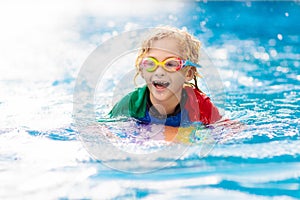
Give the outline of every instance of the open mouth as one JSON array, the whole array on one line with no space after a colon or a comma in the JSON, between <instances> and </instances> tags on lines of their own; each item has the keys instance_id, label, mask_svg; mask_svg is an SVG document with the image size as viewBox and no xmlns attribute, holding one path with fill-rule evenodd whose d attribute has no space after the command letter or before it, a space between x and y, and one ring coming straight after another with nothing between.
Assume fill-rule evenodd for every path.
<instances>
[{"instance_id":1,"label":"open mouth","mask_svg":"<svg viewBox=\"0 0 300 200\"><path fill-rule=\"evenodd\" d=\"M162 89L166 88L171 84L169 82L161 81L154 81L151 83L155 86L154 87L158 89Z\"/></svg>"}]
</instances>

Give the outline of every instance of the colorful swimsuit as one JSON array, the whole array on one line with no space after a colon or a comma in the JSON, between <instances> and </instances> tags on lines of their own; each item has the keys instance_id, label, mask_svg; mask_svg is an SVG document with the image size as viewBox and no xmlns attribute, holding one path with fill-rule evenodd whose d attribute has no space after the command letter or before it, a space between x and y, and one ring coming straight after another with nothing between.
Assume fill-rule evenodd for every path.
<instances>
[{"instance_id":1,"label":"colorful swimsuit","mask_svg":"<svg viewBox=\"0 0 300 200\"><path fill-rule=\"evenodd\" d=\"M186 86L183 88L181 101L175 109L174 113L164 116L160 115L156 109L152 105L150 100L149 89L145 86L135 90L124 97L117 103L109 113L110 117L116 117L121 116L132 117L136 119L141 123L149 124L150 123L157 123L164 124L168 126L178 127L187 125L194 122L200 122L205 125L211 124L221 119L221 115L216 107L205 94L194 88L189 86Z\"/></svg>"}]
</instances>

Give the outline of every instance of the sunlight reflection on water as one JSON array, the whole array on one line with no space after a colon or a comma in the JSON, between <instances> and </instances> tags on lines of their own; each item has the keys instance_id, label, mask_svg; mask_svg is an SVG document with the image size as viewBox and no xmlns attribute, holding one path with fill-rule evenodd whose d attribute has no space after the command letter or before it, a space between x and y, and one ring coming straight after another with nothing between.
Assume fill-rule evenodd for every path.
<instances>
[{"instance_id":1,"label":"sunlight reflection on water","mask_svg":"<svg viewBox=\"0 0 300 200\"><path fill-rule=\"evenodd\" d=\"M0 22L4 29L1 36L0 61L0 199L37 198L101 198L105 199L118 198L130 199L143 197L152 199L165 198L194 198L199 197L213 199L225 198L238 199L299 198L299 121L300 116L299 109L300 94L299 81L299 37L298 33L299 5L295 3L275 3L264 5L264 2L228 2L222 3L218 2L191 4L184 1L177 2L163 2L164 6L152 2L132 4L126 1L119 8L109 2L105 5L95 2L68 1L43 4L25 2L21 5L5 2L0 5ZM245 130L234 135L226 134L220 135L219 142L206 158L199 159L197 146L190 148L180 159L173 161L169 167L155 173L134 176L116 171L106 167L91 157L78 139L72 116L73 103L72 98L76 77L82 64L88 55L102 42L124 31L146 26L153 26L161 23L184 26L193 32L203 41L203 45L219 70L226 92L226 105L218 105L224 109L227 117L241 121L247 125ZM97 98L102 99L117 82L118 76L110 76L111 84L101 88ZM99 115L104 114L103 107L95 108ZM159 159L155 164L164 164L170 160ZM166 8L161 15L157 15L162 7ZM109 106L109 100L103 104ZM177 15L179 9L183 14ZM139 13L139 19L134 18Z\"/></svg>"}]
</instances>

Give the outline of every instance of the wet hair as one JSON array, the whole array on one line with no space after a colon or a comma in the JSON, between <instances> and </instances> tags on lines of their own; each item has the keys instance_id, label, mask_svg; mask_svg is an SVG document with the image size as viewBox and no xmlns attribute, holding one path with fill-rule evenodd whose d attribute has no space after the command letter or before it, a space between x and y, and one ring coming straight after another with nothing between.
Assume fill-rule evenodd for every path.
<instances>
[{"instance_id":1,"label":"wet hair","mask_svg":"<svg viewBox=\"0 0 300 200\"><path fill-rule=\"evenodd\" d=\"M136 65L137 71L134 79L135 81L136 77L140 74L139 64L141 60L145 55L145 54L149 52L152 46L153 42L164 38L173 38L177 40L178 44L179 51L181 58L185 60L189 59L191 61L195 63L198 63L200 54L199 52L200 50L201 42L196 38L185 30L181 30L177 28L173 27L166 26L163 26L153 29L142 43L136 61ZM197 77L200 77L195 67L191 67L194 73L194 83L186 83L192 85L199 90L197 83Z\"/></svg>"}]
</instances>

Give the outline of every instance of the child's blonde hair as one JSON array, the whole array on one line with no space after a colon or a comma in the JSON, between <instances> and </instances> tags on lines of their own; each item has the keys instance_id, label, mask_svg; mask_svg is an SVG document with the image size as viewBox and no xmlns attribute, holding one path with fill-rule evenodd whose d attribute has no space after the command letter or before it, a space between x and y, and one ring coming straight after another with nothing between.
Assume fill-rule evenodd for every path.
<instances>
[{"instance_id":1,"label":"child's blonde hair","mask_svg":"<svg viewBox=\"0 0 300 200\"><path fill-rule=\"evenodd\" d=\"M150 50L153 42L164 38L173 38L177 40L178 41L178 45L181 58L185 60L189 60L195 63L198 63L200 55L199 53L201 44L201 42L193 36L187 32L188 31L178 29L178 28L166 26L162 26L154 29L142 43L141 48L138 54L136 61L136 65L137 71L135 76L135 80L139 73L140 73L139 64L141 60ZM194 74L194 84L193 84L199 91L199 89L197 85L197 76L200 77L195 67L192 67Z\"/></svg>"}]
</instances>

